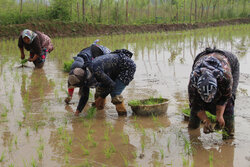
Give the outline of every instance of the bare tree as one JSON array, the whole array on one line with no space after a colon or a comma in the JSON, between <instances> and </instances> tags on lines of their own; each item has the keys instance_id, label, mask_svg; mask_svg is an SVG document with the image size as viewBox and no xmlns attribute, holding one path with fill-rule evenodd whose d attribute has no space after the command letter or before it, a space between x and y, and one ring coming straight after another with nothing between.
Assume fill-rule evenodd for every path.
<instances>
[{"instance_id":1,"label":"bare tree","mask_svg":"<svg viewBox=\"0 0 250 167\"><path fill-rule=\"evenodd\" d=\"M195 0L195 23L197 20L197 0Z\"/></svg>"},{"instance_id":2,"label":"bare tree","mask_svg":"<svg viewBox=\"0 0 250 167\"><path fill-rule=\"evenodd\" d=\"M191 0L190 7L190 24L192 20L192 10L193 0Z\"/></svg>"},{"instance_id":3,"label":"bare tree","mask_svg":"<svg viewBox=\"0 0 250 167\"><path fill-rule=\"evenodd\" d=\"M80 18L80 14L78 13L80 13L79 6L79 2L77 0L77 18L79 23Z\"/></svg>"},{"instance_id":4,"label":"bare tree","mask_svg":"<svg viewBox=\"0 0 250 167\"><path fill-rule=\"evenodd\" d=\"M102 12L102 10L103 0L100 0L99 9L99 22L101 22Z\"/></svg>"},{"instance_id":5,"label":"bare tree","mask_svg":"<svg viewBox=\"0 0 250 167\"><path fill-rule=\"evenodd\" d=\"M157 1L159 0L155 0L155 22L157 22Z\"/></svg>"},{"instance_id":6,"label":"bare tree","mask_svg":"<svg viewBox=\"0 0 250 167\"><path fill-rule=\"evenodd\" d=\"M128 8L129 0L126 0L126 21L128 24Z\"/></svg>"},{"instance_id":7,"label":"bare tree","mask_svg":"<svg viewBox=\"0 0 250 167\"><path fill-rule=\"evenodd\" d=\"M85 21L85 0L82 0L82 13L83 21Z\"/></svg>"},{"instance_id":8,"label":"bare tree","mask_svg":"<svg viewBox=\"0 0 250 167\"><path fill-rule=\"evenodd\" d=\"M22 14L23 1L24 0L21 0L20 3L20 14Z\"/></svg>"}]
</instances>

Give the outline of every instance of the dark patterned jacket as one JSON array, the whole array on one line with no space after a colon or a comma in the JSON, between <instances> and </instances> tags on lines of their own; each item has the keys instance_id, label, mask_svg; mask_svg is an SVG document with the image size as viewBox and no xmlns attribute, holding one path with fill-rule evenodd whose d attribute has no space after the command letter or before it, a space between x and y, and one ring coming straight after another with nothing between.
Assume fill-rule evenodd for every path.
<instances>
[{"instance_id":1,"label":"dark patterned jacket","mask_svg":"<svg viewBox=\"0 0 250 167\"><path fill-rule=\"evenodd\" d=\"M116 51L115 53L108 54L95 58L92 62L88 67L97 81L100 87L103 88L102 91L101 97L104 98L109 94L110 94L115 87L115 80L118 79L126 85L127 85L133 80L135 71L136 71L136 65L132 59L130 57L129 53L132 54L131 52L124 50L120 52ZM80 100L77 108L80 112L83 109L87 102L89 93L89 87L83 85L81 90L83 91L82 94L83 95Z\"/></svg>"},{"instance_id":2,"label":"dark patterned jacket","mask_svg":"<svg viewBox=\"0 0 250 167\"><path fill-rule=\"evenodd\" d=\"M205 51L201 53L195 58L194 63L192 69L192 75L191 75L188 87L189 100L190 104L191 111L198 112L202 110L209 110L214 109L216 105L223 105L231 98L235 99L236 92L239 80L239 64L238 60L236 56L229 52L213 49L207 48L206 51ZM215 96L215 97L211 103L205 103L201 98L195 86L195 82L196 78L198 78L200 74L199 71L200 68L204 68L215 69L213 73L215 74L213 75L218 75L217 78L217 86L218 84L217 92ZM221 65L221 67L217 66L219 65L215 63L204 63L204 59L209 59L209 57L214 57L218 59ZM223 71L222 75L216 74L216 71L217 71ZM215 70L219 68L223 68L222 69ZM198 71L196 72L193 71Z\"/></svg>"}]
</instances>

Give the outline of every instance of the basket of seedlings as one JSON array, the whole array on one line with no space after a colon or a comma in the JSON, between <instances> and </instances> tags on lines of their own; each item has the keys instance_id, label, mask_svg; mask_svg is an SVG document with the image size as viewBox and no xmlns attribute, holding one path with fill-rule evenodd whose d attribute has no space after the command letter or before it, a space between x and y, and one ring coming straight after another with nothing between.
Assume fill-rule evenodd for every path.
<instances>
[{"instance_id":1,"label":"basket of seedlings","mask_svg":"<svg viewBox=\"0 0 250 167\"><path fill-rule=\"evenodd\" d=\"M167 111L169 100L165 98L160 97L158 98L150 97L149 99L139 100L133 100L128 103L128 104L131 108L134 114L142 116L148 116L155 115L155 116L164 114Z\"/></svg>"}]
</instances>

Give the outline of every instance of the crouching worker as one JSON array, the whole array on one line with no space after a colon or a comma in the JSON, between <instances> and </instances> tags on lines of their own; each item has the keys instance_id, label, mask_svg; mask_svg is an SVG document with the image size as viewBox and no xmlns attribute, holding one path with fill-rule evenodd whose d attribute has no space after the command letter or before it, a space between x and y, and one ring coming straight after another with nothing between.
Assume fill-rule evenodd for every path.
<instances>
[{"instance_id":1,"label":"crouching worker","mask_svg":"<svg viewBox=\"0 0 250 167\"><path fill-rule=\"evenodd\" d=\"M86 67L80 68L76 68L69 74L68 83L70 87L80 87L81 93L82 95L79 102L76 110L75 115L78 116L85 106L88 100L89 96L89 88L95 87L98 85L99 89L96 93L95 102L95 106L99 109L103 109L105 104L105 98L110 94L112 99L112 103L115 105L119 116L127 114L124 103L124 100L121 94L127 85L133 80L134 74L136 70L136 66L134 62L131 58L133 54L129 50L122 49L96 58Z\"/></svg>"},{"instance_id":2,"label":"crouching worker","mask_svg":"<svg viewBox=\"0 0 250 167\"><path fill-rule=\"evenodd\" d=\"M99 45L96 43L100 41L98 40L96 40L92 45L88 47L83 49L78 53L76 57L74 57L74 62L72 63L70 71L72 72L75 68L83 68L84 66L88 66L92 61L94 59L102 55L108 54L111 52L107 47L100 45ZM74 90L74 88L73 88L68 85L68 96L65 100L65 104L66 102L68 104L71 100L73 96ZM79 92L80 96L81 94L81 89ZM98 86L97 89L98 91Z\"/></svg>"},{"instance_id":3,"label":"crouching worker","mask_svg":"<svg viewBox=\"0 0 250 167\"><path fill-rule=\"evenodd\" d=\"M228 138L232 138L234 135L234 109L236 94L239 78L239 64L238 60L236 56L229 52L219 50L215 49L208 48L203 52L201 53L195 58L190 77L188 88L190 107L191 111L188 128L195 129L200 126L200 120L205 124L203 129L204 133L209 133L214 131L214 130L205 112L205 110L216 116L216 124L215 128L219 130L222 128L226 133L222 135L224 139Z\"/></svg>"},{"instance_id":4,"label":"crouching worker","mask_svg":"<svg viewBox=\"0 0 250 167\"><path fill-rule=\"evenodd\" d=\"M38 31L34 32L28 29L25 29L21 34L18 41L18 46L20 50L21 54L21 59L25 59L24 48L29 51L30 51L30 56L28 59L28 61L33 62L36 68L42 68L44 64L47 54L48 53L50 53L53 49L53 45L50 38L46 35L43 33Z\"/></svg>"}]
</instances>

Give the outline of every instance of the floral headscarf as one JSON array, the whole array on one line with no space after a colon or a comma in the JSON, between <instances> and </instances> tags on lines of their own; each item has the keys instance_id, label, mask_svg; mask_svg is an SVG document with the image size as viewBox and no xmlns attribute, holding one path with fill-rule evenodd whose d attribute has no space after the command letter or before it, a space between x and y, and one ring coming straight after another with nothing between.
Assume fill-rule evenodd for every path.
<instances>
[{"instance_id":1,"label":"floral headscarf","mask_svg":"<svg viewBox=\"0 0 250 167\"><path fill-rule=\"evenodd\" d=\"M27 37L31 40L30 41L29 44L33 42L33 41L37 35L36 33L28 29L26 29L22 32L21 36L22 34L22 38Z\"/></svg>"}]
</instances>

